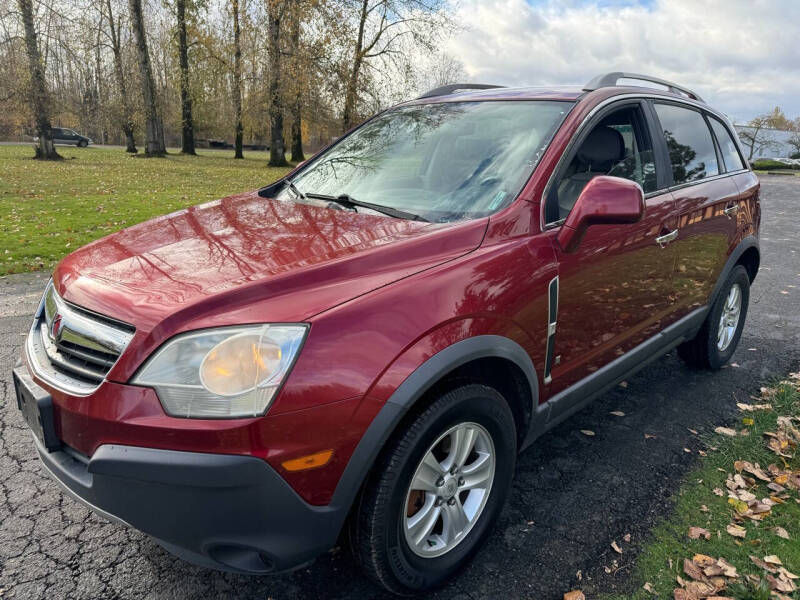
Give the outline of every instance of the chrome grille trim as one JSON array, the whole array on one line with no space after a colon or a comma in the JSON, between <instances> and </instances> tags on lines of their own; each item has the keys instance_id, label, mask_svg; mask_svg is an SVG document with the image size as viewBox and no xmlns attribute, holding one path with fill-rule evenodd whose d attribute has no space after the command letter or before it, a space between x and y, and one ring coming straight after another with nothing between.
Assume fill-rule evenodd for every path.
<instances>
[{"instance_id":1,"label":"chrome grille trim","mask_svg":"<svg viewBox=\"0 0 800 600\"><path fill-rule=\"evenodd\" d=\"M133 337L134 329L128 325L90 312L70 304L60 299L51 281L47 286L26 342L26 351L29 364L37 376L57 388L74 395L87 395L97 389Z\"/></svg>"}]
</instances>

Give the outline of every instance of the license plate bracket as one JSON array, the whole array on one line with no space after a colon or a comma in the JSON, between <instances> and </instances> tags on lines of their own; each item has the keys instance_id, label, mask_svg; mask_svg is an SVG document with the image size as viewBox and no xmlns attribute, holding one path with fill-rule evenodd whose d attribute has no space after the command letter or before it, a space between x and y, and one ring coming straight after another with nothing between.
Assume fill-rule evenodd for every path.
<instances>
[{"instance_id":1,"label":"license plate bracket","mask_svg":"<svg viewBox=\"0 0 800 600\"><path fill-rule=\"evenodd\" d=\"M31 430L42 445L49 451L54 451L59 449L61 445L55 431L52 396L43 389L34 383L26 373L18 373L15 368L12 374L18 407Z\"/></svg>"}]
</instances>

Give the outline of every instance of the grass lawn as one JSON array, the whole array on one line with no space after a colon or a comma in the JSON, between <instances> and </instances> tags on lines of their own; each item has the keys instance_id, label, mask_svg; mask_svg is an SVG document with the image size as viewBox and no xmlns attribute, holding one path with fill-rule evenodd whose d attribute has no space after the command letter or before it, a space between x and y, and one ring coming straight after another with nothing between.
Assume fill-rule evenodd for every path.
<instances>
[{"instance_id":1,"label":"grass lawn","mask_svg":"<svg viewBox=\"0 0 800 600\"><path fill-rule=\"evenodd\" d=\"M795 456L784 458L769 450L764 432L778 432L778 416L800 417L800 379L794 374L793 379L762 390L763 398L750 402L771 404L772 410L742 411L738 435L732 437L722 434L714 434L706 440L708 449L698 468L676 486L675 505L673 513L655 528L637 560L633 575L634 591L623 596L608 596L605 600L672 598L679 577L688 583L694 580L685 572L684 561L702 554L715 559L723 558L738 570L738 578L725 580L726 586L717 596L742 600L770 599L769 587L757 595L755 579L748 581L748 574L765 580L767 576L778 577L756 565L750 558L778 557L789 572L800 573L800 495L795 483L785 484L785 492L769 491L766 482L750 474L746 468L739 473L748 487L739 489L753 494L758 500L778 497L779 503L774 505L763 520L752 520L744 516L735 518L748 506L729 502L727 480L738 473L736 461L758 463L774 484L776 480L767 470L769 465L774 465L782 471L800 472L800 449L788 445L783 454ZM710 540L701 535L698 539L689 539L690 527L704 528L710 535ZM735 537L726 530L732 522L745 529L744 537ZM800 593L784 593L784 598L798 598ZM675 598L697 598L676 593ZM747 430L747 435L741 435L741 430ZM776 571L777 565L768 565Z\"/></svg>"},{"instance_id":2,"label":"grass lawn","mask_svg":"<svg viewBox=\"0 0 800 600\"><path fill-rule=\"evenodd\" d=\"M73 250L93 240L130 225L188 206L263 186L281 177L287 169L267 167L268 154L264 152L245 152L245 160L233 160L233 151L199 150L198 157L187 157L174 153L163 159L132 158L121 149L58 147L58 152L67 160L49 163L32 160L31 146L0 146L0 275L52 268L58 260Z\"/></svg>"}]
</instances>

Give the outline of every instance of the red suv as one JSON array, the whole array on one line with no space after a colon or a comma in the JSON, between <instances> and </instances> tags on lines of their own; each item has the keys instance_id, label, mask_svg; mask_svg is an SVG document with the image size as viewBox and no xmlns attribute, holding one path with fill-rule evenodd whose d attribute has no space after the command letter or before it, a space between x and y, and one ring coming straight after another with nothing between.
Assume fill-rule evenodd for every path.
<instances>
[{"instance_id":1,"label":"red suv","mask_svg":"<svg viewBox=\"0 0 800 600\"><path fill-rule=\"evenodd\" d=\"M278 572L306 564L347 534L356 558L370 576L394 592L408 593L439 585L477 551L504 504L520 449L637 369L673 348L692 366L719 369L734 353L745 320L750 286L759 268L759 187L728 120L688 89L641 75L612 72L578 88L508 89L475 85L450 85L378 114L271 186L191 208L125 229L72 253L58 265L43 297L14 376L18 400L45 466L66 491L99 513L148 533L171 552L201 565L243 573Z\"/></svg>"}]
</instances>

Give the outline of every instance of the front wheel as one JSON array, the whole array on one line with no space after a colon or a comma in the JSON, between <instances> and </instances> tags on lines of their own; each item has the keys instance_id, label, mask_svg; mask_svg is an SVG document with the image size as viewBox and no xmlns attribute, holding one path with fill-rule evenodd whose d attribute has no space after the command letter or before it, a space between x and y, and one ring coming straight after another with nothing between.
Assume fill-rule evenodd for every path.
<instances>
[{"instance_id":1,"label":"front wheel","mask_svg":"<svg viewBox=\"0 0 800 600\"><path fill-rule=\"evenodd\" d=\"M741 336L749 303L750 278L744 266L738 264L732 270L721 289L717 298L713 305L703 326L695 338L678 346L678 353L685 362L694 368L709 368L713 370L719 369L732 357Z\"/></svg>"},{"instance_id":2,"label":"front wheel","mask_svg":"<svg viewBox=\"0 0 800 600\"><path fill-rule=\"evenodd\" d=\"M81 148L85 148L88 146L88 142L84 141L86 140L82 140L78 142L77 146Z\"/></svg>"},{"instance_id":3,"label":"front wheel","mask_svg":"<svg viewBox=\"0 0 800 600\"><path fill-rule=\"evenodd\" d=\"M471 383L444 394L392 438L377 461L360 497L350 528L352 550L357 560L368 575L393 593L406 594L427 590L443 583L470 559L482 544L504 504L512 479L516 455L516 430L512 413L505 399L494 388Z\"/></svg>"}]
</instances>

